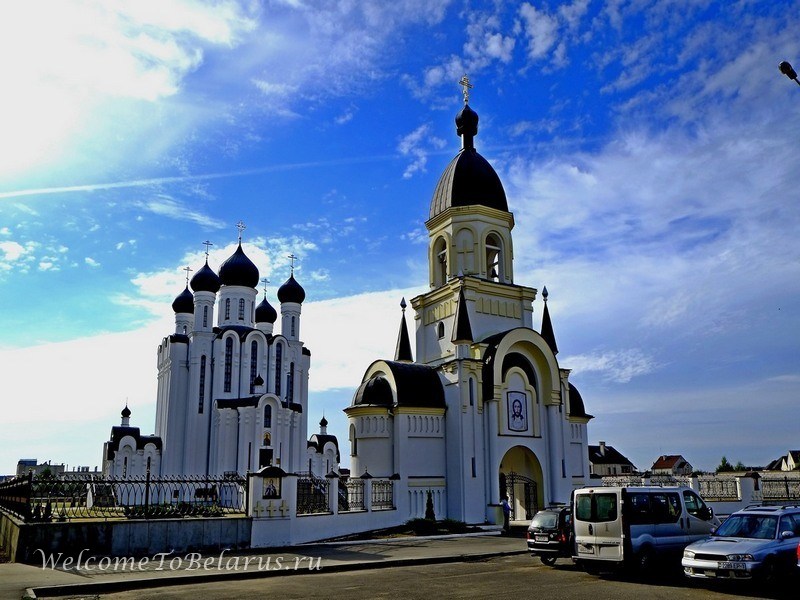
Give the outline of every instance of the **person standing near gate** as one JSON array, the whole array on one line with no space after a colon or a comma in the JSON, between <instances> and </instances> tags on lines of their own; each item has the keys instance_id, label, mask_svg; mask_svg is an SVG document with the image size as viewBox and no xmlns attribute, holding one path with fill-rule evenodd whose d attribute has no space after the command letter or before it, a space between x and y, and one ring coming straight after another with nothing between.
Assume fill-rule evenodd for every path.
<instances>
[{"instance_id":1,"label":"person standing near gate","mask_svg":"<svg viewBox=\"0 0 800 600\"><path fill-rule=\"evenodd\" d=\"M508 501L508 496L504 495L501 500L501 505L503 512L503 532L508 533L510 529L510 517L511 507Z\"/></svg>"}]
</instances>

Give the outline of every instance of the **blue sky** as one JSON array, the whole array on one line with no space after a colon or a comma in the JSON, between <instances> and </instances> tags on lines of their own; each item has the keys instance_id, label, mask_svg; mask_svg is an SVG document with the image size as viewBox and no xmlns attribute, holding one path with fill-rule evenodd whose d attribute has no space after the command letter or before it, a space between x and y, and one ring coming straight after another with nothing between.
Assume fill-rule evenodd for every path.
<instances>
[{"instance_id":1,"label":"blue sky","mask_svg":"<svg viewBox=\"0 0 800 600\"><path fill-rule=\"evenodd\" d=\"M639 0L505 3L451 0L215 2L63 2L41 7L25 1L0 5L0 137L0 360L0 397L3 403L0 473L10 473L20 457L99 466L102 444L127 399L133 411L132 422L148 434L154 427L156 346L172 328L171 300L183 289L184 267L200 268L206 239L214 242L209 262L216 267L235 249L237 220L245 221L245 249L275 289L289 274L288 253L299 256L295 274L307 291L302 334L312 353L310 416L314 424L324 412L334 433L344 438L344 409L370 361L393 354L401 298L419 294L427 276L425 219L437 178L460 146L452 119L462 104L458 80L466 71L474 84L470 104L481 116L477 148L501 174L515 219L515 279L540 289L547 284L561 367L569 368L594 418L589 427L590 443L606 441L645 469L662 453L682 453L695 467L713 469L721 458L759 465L800 446L797 400L800 395L800 161L800 89L776 69L782 59L800 65L796 1Z\"/></svg>"}]
</instances>

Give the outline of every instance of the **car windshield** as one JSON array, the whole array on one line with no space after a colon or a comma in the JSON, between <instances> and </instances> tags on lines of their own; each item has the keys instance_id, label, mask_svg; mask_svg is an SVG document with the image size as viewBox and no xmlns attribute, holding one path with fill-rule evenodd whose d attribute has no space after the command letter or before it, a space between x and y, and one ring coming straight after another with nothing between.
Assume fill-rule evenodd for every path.
<instances>
[{"instance_id":1,"label":"car windshield","mask_svg":"<svg viewBox=\"0 0 800 600\"><path fill-rule=\"evenodd\" d=\"M776 535L777 525L778 520L776 516L770 515L731 515L717 530L715 535L726 537L740 537L758 539L774 539Z\"/></svg>"},{"instance_id":2,"label":"car windshield","mask_svg":"<svg viewBox=\"0 0 800 600\"><path fill-rule=\"evenodd\" d=\"M550 528L556 528L558 521L558 513L543 511L536 514L533 519L531 524L533 527Z\"/></svg>"}]
</instances>

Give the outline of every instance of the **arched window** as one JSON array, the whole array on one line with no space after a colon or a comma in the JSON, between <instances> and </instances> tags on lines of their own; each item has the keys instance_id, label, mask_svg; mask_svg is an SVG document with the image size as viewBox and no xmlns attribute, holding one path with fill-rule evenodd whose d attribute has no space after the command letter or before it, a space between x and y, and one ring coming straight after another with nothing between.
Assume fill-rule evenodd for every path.
<instances>
[{"instance_id":1,"label":"arched window","mask_svg":"<svg viewBox=\"0 0 800 600\"><path fill-rule=\"evenodd\" d=\"M229 298L225 300L225 310L224 317L226 320L230 319L230 300Z\"/></svg>"},{"instance_id":2,"label":"arched window","mask_svg":"<svg viewBox=\"0 0 800 600\"><path fill-rule=\"evenodd\" d=\"M444 324L443 322L439 322L437 326L437 335L439 339L440 339L444 338L445 334L445 329Z\"/></svg>"},{"instance_id":3,"label":"arched window","mask_svg":"<svg viewBox=\"0 0 800 600\"><path fill-rule=\"evenodd\" d=\"M357 456L357 440L355 426L351 423L349 431L349 439L351 447L351 453L350 451L351 456Z\"/></svg>"},{"instance_id":4,"label":"arched window","mask_svg":"<svg viewBox=\"0 0 800 600\"><path fill-rule=\"evenodd\" d=\"M436 287L440 287L446 283L447 279L447 252L445 239L441 238L436 241L434 248L433 263L434 285Z\"/></svg>"},{"instance_id":5,"label":"arched window","mask_svg":"<svg viewBox=\"0 0 800 600\"><path fill-rule=\"evenodd\" d=\"M275 380L275 393L280 399L281 392L282 370L282 344L276 344L276 357Z\"/></svg>"},{"instance_id":6,"label":"arched window","mask_svg":"<svg viewBox=\"0 0 800 600\"><path fill-rule=\"evenodd\" d=\"M208 326L208 306L204 306L203 309L203 326L204 328Z\"/></svg>"},{"instance_id":7,"label":"arched window","mask_svg":"<svg viewBox=\"0 0 800 600\"><path fill-rule=\"evenodd\" d=\"M291 402L295 401L294 400L294 363L293 361L290 365L290 369L287 380L287 399Z\"/></svg>"},{"instance_id":8,"label":"arched window","mask_svg":"<svg viewBox=\"0 0 800 600\"><path fill-rule=\"evenodd\" d=\"M268 428L272 426L272 406L269 404L264 404L264 412L263 427Z\"/></svg>"},{"instance_id":9,"label":"arched window","mask_svg":"<svg viewBox=\"0 0 800 600\"><path fill-rule=\"evenodd\" d=\"M244 320L245 308L245 300L242 298L239 299L238 319L243 321Z\"/></svg>"},{"instance_id":10,"label":"arched window","mask_svg":"<svg viewBox=\"0 0 800 600\"><path fill-rule=\"evenodd\" d=\"M291 320L290 327L291 335L293 338L296 334L296 318L292 315Z\"/></svg>"},{"instance_id":11,"label":"arched window","mask_svg":"<svg viewBox=\"0 0 800 600\"><path fill-rule=\"evenodd\" d=\"M206 376L206 356L202 355L200 361L199 387L198 398L198 413L201 414L204 412L205 382Z\"/></svg>"},{"instance_id":12,"label":"arched window","mask_svg":"<svg viewBox=\"0 0 800 600\"><path fill-rule=\"evenodd\" d=\"M502 248L501 243L495 234L490 234L486 239L486 260L487 278L491 281L500 282L503 276L502 269L502 260L501 262Z\"/></svg>"},{"instance_id":13,"label":"arched window","mask_svg":"<svg viewBox=\"0 0 800 600\"><path fill-rule=\"evenodd\" d=\"M473 378L469 378L469 402L470 406L474 406L475 396L475 381Z\"/></svg>"},{"instance_id":14,"label":"arched window","mask_svg":"<svg viewBox=\"0 0 800 600\"><path fill-rule=\"evenodd\" d=\"M185 325L183 325L183 334L186 335L187 331L187 326Z\"/></svg>"},{"instance_id":15,"label":"arched window","mask_svg":"<svg viewBox=\"0 0 800 600\"><path fill-rule=\"evenodd\" d=\"M231 392L232 376L232 365L233 343L233 338L227 337L225 345L224 381L224 392L228 393Z\"/></svg>"},{"instance_id":16,"label":"arched window","mask_svg":"<svg viewBox=\"0 0 800 600\"><path fill-rule=\"evenodd\" d=\"M250 393L255 393L255 386L254 381L257 375L258 351L258 342L254 339L251 343L250 372Z\"/></svg>"},{"instance_id":17,"label":"arched window","mask_svg":"<svg viewBox=\"0 0 800 600\"><path fill-rule=\"evenodd\" d=\"M123 469L122 476L124 479L127 475L128 459L128 458L124 456L123 463Z\"/></svg>"}]
</instances>

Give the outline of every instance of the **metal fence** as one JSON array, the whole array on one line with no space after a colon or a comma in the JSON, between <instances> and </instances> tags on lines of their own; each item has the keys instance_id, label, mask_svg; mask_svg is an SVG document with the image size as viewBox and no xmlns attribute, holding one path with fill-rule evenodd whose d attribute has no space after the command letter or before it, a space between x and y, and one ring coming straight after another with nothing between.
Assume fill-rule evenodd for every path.
<instances>
[{"instance_id":1,"label":"metal fence","mask_svg":"<svg viewBox=\"0 0 800 600\"><path fill-rule=\"evenodd\" d=\"M247 480L241 476L210 477L150 477L118 479L89 476L64 479L22 477L0 484L0 507L25 521L32 522L65 521L79 519L142 519L221 516L246 512Z\"/></svg>"},{"instance_id":2,"label":"metal fence","mask_svg":"<svg viewBox=\"0 0 800 600\"><path fill-rule=\"evenodd\" d=\"M764 502L774 503L788 501L800 501L800 480L797 476L791 477L786 476L782 477L765 477L760 480L762 495Z\"/></svg>"},{"instance_id":3,"label":"metal fence","mask_svg":"<svg viewBox=\"0 0 800 600\"><path fill-rule=\"evenodd\" d=\"M349 479L341 483L341 486L346 490L347 508L343 511L358 511L365 510L364 497L364 480L360 479Z\"/></svg>"},{"instance_id":4,"label":"metal fence","mask_svg":"<svg viewBox=\"0 0 800 600\"><path fill-rule=\"evenodd\" d=\"M701 477L698 477L698 492L705 500L712 501L735 501L740 500L740 492L735 478L725 477Z\"/></svg>"},{"instance_id":5,"label":"metal fence","mask_svg":"<svg viewBox=\"0 0 800 600\"><path fill-rule=\"evenodd\" d=\"M378 480L372 479L372 496L371 501L373 510L388 509L394 508L393 497L393 482L390 480Z\"/></svg>"},{"instance_id":6,"label":"metal fence","mask_svg":"<svg viewBox=\"0 0 800 600\"><path fill-rule=\"evenodd\" d=\"M297 479L297 515L306 514L325 513L330 512L328 499L329 491L329 480L317 477L311 474L304 474Z\"/></svg>"}]
</instances>

